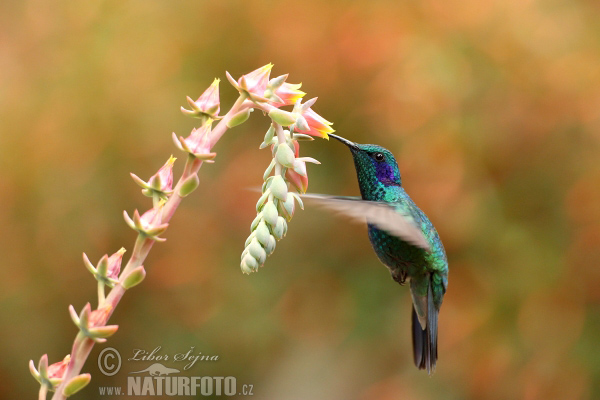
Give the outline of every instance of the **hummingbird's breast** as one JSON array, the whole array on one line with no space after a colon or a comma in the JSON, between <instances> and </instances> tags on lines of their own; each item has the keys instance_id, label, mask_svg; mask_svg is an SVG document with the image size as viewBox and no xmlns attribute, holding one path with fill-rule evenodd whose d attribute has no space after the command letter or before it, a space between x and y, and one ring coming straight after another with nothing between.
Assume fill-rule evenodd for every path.
<instances>
[{"instance_id":1,"label":"hummingbird's breast","mask_svg":"<svg viewBox=\"0 0 600 400\"><path fill-rule=\"evenodd\" d=\"M390 271L395 278L399 276L403 277L401 284L406 277L413 277L426 272L427 268L426 252L422 249L406 242L380 229L373 225L369 224L368 229L369 238L372 246L377 256L382 263L387 266Z\"/></svg>"},{"instance_id":2,"label":"hummingbird's breast","mask_svg":"<svg viewBox=\"0 0 600 400\"><path fill-rule=\"evenodd\" d=\"M389 268L394 278L398 281L397 277L414 277L435 271L447 276L447 266L446 255L437 232L428 218L415 204L402 187L392 188L388 186L382 191L377 193L378 197L375 201L381 201L397 208L399 212L409 215L413 220L416 226L419 227L431 245L431 252L413 245L373 225L368 224L368 233L371 244L380 261Z\"/></svg>"}]
</instances>

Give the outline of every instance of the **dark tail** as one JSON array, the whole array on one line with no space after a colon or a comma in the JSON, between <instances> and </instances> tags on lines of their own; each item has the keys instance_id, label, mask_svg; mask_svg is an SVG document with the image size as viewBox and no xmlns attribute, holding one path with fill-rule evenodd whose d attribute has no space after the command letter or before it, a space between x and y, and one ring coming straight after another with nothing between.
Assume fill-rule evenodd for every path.
<instances>
[{"instance_id":1,"label":"dark tail","mask_svg":"<svg viewBox=\"0 0 600 400\"><path fill-rule=\"evenodd\" d=\"M414 359L415 365L420 369L426 369L430 375L435 371L437 356L437 342L438 320L438 311L434 304L431 283L430 281L428 292L427 307L427 325L425 330L422 329L413 305L412 316L412 332Z\"/></svg>"}]
</instances>

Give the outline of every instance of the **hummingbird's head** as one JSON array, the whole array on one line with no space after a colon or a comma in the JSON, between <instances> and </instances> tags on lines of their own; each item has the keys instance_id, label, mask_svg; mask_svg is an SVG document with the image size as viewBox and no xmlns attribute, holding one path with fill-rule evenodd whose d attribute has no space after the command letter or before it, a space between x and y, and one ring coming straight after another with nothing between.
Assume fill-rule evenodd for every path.
<instances>
[{"instance_id":1,"label":"hummingbird's head","mask_svg":"<svg viewBox=\"0 0 600 400\"><path fill-rule=\"evenodd\" d=\"M349 148L353 156L360 186L364 199L372 199L372 195L382 187L395 186L401 186L401 177L397 163L392 153L388 150L380 146L372 144L357 144L339 136L330 133L329 136L342 142Z\"/></svg>"}]
</instances>

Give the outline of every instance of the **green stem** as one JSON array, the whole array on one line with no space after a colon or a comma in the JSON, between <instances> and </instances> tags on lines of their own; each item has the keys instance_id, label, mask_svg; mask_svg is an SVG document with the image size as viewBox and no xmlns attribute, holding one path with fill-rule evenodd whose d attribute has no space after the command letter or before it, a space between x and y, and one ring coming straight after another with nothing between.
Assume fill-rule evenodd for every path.
<instances>
[{"instance_id":1,"label":"green stem","mask_svg":"<svg viewBox=\"0 0 600 400\"><path fill-rule=\"evenodd\" d=\"M104 303L105 299L105 286L103 282L99 280L98 283L98 308Z\"/></svg>"}]
</instances>

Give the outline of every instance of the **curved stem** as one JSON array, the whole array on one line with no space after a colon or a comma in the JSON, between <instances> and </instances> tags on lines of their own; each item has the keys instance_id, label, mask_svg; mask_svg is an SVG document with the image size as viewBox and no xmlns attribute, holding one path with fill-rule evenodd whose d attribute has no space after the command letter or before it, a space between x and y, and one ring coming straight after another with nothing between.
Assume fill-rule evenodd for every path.
<instances>
[{"instance_id":1,"label":"curved stem","mask_svg":"<svg viewBox=\"0 0 600 400\"><path fill-rule=\"evenodd\" d=\"M98 286L98 295L99 305L110 307L104 324L108 321L126 291L122 285L122 280L133 270L142 265L154 244L154 240L142 235L138 235L132 254L121 274L120 282L114 287L104 299L104 286ZM68 366L61 384L57 388L51 400L64 400L63 390L66 383L79 374L95 343L93 340L78 332L73 344L71 355L71 361ZM197 174L203 162L190 155L187 160L182 175L178 181L171 196L163 208L163 214L162 223L168 223L174 214L182 199L179 193L181 187L189 176ZM228 129L227 124L235 114L253 107L254 103L248 100L244 96L240 96L229 111L211 132L210 148L213 147ZM39 399L45 399L47 394L47 387L41 385Z\"/></svg>"}]
</instances>

